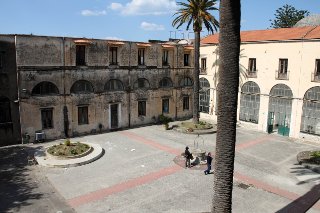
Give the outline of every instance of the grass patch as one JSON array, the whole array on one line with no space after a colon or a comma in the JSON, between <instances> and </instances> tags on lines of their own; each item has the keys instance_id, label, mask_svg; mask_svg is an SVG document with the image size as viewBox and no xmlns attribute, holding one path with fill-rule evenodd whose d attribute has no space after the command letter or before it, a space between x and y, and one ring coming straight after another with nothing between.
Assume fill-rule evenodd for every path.
<instances>
[{"instance_id":1,"label":"grass patch","mask_svg":"<svg viewBox=\"0 0 320 213\"><path fill-rule=\"evenodd\" d=\"M90 149L90 147L89 145L78 142L76 143L71 143L70 140L66 140L63 144L61 143L58 145L54 145L50 147L47 151L50 154L55 156L66 157L70 157L82 154Z\"/></svg>"},{"instance_id":2,"label":"grass patch","mask_svg":"<svg viewBox=\"0 0 320 213\"><path fill-rule=\"evenodd\" d=\"M183 127L187 129L188 131L199 130L203 130L213 128L213 125L209 123L202 121L200 121L199 124L195 124L192 122L181 122L181 127Z\"/></svg>"}]
</instances>

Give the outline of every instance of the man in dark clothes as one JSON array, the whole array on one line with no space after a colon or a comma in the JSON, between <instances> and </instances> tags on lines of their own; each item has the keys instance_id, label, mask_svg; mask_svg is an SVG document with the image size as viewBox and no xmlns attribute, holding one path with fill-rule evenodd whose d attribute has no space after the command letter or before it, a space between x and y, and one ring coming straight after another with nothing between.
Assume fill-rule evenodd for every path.
<instances>
[{"instance_id":1,"label":"man in dark clothes","mask_svg":"<svg viewBox=\"0 0 320 213\"><path fill-rule=\"evenodd\" d=\"M189 168L191 167L190 159L191 161L192 155L189 150L189 149L188 145L185 149L185 153L186 163L186 167L190 167Z\"/></svg>"},{"instance_id":2,"label":"man in dark clothes","mask_svg":"<svg viewBox=\"0 0 320 213\"><path fill-rule=\"evenodd\" d=\"M207 156L207 170L204 171L204 173L205 175L210 174L212 159L210 151Z\"/></svg>"}]
</instances>

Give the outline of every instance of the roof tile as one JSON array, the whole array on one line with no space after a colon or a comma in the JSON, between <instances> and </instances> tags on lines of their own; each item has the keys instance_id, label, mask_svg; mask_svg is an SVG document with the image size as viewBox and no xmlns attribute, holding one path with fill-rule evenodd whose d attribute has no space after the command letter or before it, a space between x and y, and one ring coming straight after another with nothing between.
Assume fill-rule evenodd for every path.
<instances>
[{"instance_id":1,"label":"roof tile","mask_svg":"<svg viewBox=\"0 0 320 213\"><path fill-rule=\"evenodd\" d=\"M265 30L243 31L241 33L241 42L246 42L269 41L276 41L293 40L297 40L305 38L306 39L313 39L320 38L320 26L315 27L313 26L307 26L309 27L287 28L282 28ZM215 34L204 38L201 41L202 44L217 44L219 40L219 34Z\"/></svg>"}]
</instances>

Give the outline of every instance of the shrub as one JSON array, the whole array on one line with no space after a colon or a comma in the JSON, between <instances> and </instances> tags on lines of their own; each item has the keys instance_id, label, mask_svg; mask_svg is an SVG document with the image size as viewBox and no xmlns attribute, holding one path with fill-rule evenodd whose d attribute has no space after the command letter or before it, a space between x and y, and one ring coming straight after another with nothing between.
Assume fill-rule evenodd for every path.
<instances>
[{"instance_id":1,"label":"shrub","mask_svg":"<svg viewBox=\"0 0 320 213\"><path fill-rule=\"evenodd\" d=\"M311 153L311 156L315 158L320 158L320 151L315 151Z\"/></svg>"},{"instance_id":2,"label":"shrub","mask_svg":"<svg viewBox=\"0 0 320 213\"><path fill-rule=\"evenodd\" d=\"M70 146L71 144L70 140L68 139L63 143L67 146Z\"/></svg>"},{"instance_id":3,"label":"shrub","mask_svg":"<svg viewBox=\"0 0 320 213\"><path fill-rule=\"evenodd\" d=\"M165 116L162 114L160 115L159 115L158 119L161 125L162 124L169 124L167 123L172 122L172 118Z\"/></svg>"}]
</instances>

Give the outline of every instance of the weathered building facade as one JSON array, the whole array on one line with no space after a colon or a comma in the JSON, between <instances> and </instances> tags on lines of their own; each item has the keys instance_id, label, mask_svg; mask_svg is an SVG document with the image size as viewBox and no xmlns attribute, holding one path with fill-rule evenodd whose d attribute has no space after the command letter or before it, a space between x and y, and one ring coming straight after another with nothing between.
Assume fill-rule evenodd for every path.
<instances>
[{"instance_id":1,"label":"weathered building facade","mask_svg":"<svg viewBox=\"0 0 320 213\"><path fill-rule=\"evenodd\" d=\"M276 29L268 30L245 31L241 32L240 61L240 83L238 101L238 119L242 126L259 130L271 133L275 132L281 135L312 140L319 141L320 129L320 26L309 26L305 27ZM203 38L201 49L201 69L200 82L201 88L200 93L200 101L201 117L206 117L215 120L217 108L217 94L216 89L218 84L219 48L218 34Z\"/></svg>"},{"instance_id":2,"label":"weathered building facade","mask_svg":"<svg viewBox=\"0 0 320 213\"><path fill-rule=\"evenodd\" d=\"M7 118L2 120L12 122L13 139L25 138L27 133L33 142L37 132L44 133L46 139L51 139L81 135L122 128L154 123L160 114L176 119L192 117L192 112L193 60L192 46L169 43L147 43L124 41L119 41L24 35L0 35L1 49L11 87L1 90L1 113L5 111L11 115L11 120ZM0 138L7 137L6 129L0 126ZM1 145L9 143L5 141L1 141Z\"/></svg>"}]
</instances>

